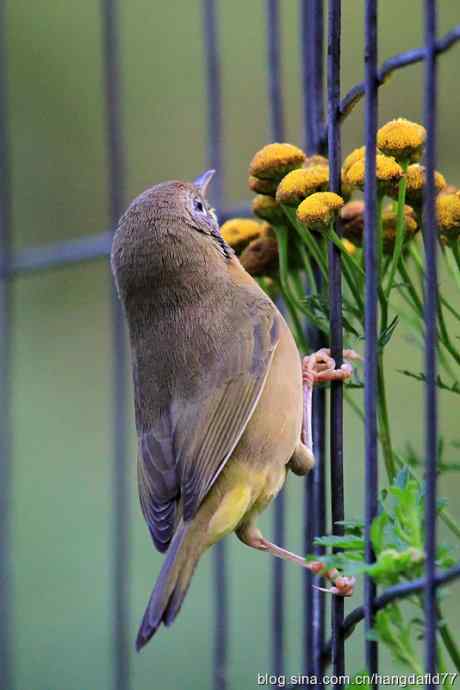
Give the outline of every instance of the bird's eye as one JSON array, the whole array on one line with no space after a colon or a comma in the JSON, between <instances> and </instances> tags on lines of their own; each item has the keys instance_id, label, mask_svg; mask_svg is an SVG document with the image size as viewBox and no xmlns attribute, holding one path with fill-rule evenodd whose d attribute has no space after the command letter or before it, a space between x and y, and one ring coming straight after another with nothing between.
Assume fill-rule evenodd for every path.
<instances>
[{"instance_id":1,"label":"bird's eye","mask_svg":"<svg viewBox=\"0 0 460 690\"><path fill-rule=\"evenodd\" d=\"M193 200L194 210L200 213L201 213L204 211L204 207L202 202L200 199L196 198Z\"/></svg>"}]
</instances>

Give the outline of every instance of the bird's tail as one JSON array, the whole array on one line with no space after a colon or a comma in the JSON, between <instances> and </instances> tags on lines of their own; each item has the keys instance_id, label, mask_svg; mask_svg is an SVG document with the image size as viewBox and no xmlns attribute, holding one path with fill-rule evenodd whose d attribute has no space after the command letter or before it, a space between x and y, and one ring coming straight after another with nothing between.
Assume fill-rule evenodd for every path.
<instances>
[{"instance_id":1,"label":"bird's tail","mask_svg":"<svg viewBox=\"0 0 460 690\"><path fill-rule=\"evenodd\" d=\"M199 540L199 531L193 528L193 523L184 524L180 523L168 550L158 578L146 608L136 641L136 648L139 652L154 635L161 624L170 625L176 617L180 609L189 587L191 579L198 561L206 547Z\"/></svg>"}]
</instances>

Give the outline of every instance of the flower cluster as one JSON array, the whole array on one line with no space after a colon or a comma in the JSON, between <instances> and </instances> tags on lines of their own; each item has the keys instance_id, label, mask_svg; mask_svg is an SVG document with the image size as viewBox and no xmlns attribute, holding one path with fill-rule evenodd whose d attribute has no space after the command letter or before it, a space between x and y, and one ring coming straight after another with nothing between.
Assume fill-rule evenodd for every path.
<instances>
[{"instance_id":1,"label":"flower cluster","mask_svg":"<svg viewBox=\"0 0 460 690\"><path fill-rule=\"evenodd\" d=\"M419 124L403 118L398 118L387 123L378 130L377 137L376 166L377 189L380 199L387 197L393 200L392 205L384 208L381 213L382 245L385 253L392 254L395 248L398 222L397 205L401 205L400 217L403 225L403 245L415 237L420 225L423 201L426 186L426 171L423 165L419 164L426 138L426 129ZM438 218L440 241L444 244L457 240L460 232L460 224L455 210L459 201L455 189L449 188L443 174L435 170L434 184L437 200ZM364 202L353 200L344 206L341 212L343 235L357 247L362 246L364 231ZM365 180L366 150L364 146L354 150L344 159L342 169L342 186L350 190L364 190ZM449 196L443 202L440 198L444 196Z\"/></svg>"},{"instance_id":2,"label":"flower cluster","mask_svg":"<svg viewBox=\"0 0 460 690\"><path fill-rule=\"evenodd\" d=\"M287 143L274 143L265 146L255 154L249 165L248 186L255 194L252 205L253 214L260 220L234 219L224 224L221 229L224 239L234 248L243 264L254 275L270 275L278 268L278 251L274 228L292 237L293 228L299 231L303 227L318 237L318 233L328 236L339 217L342 239L341 250L352 256L363 247L365 204L359 197L365 186L366 174L366 146L360 146L344 157L341 173L342 195L330 192L329 161L322 155L307 156L298 146ZM378 130L375 163L379 209L380 246L385 255L400 254L417 234L421 224L423 200L426 186L426 170L420 163L426 138L424 126L403 118L397 118L387 123ZM440 242L444 245L456 244L460 235L460 192L448 184L443 175L436 170L434 180ZM294 264L298 266L292 241L288 239L288 253ZM384 205L385 197L391 202Z\"/></svg>"}]
</instances>

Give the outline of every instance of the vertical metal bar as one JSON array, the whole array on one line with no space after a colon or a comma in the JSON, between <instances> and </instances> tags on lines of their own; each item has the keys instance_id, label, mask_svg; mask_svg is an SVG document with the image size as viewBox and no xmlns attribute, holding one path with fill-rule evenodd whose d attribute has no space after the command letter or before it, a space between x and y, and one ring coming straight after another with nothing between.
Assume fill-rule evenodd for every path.
<instances>
[{"instance_id":1,"label":"vertical metal bar","mask_svg":"<svg viewBox=\"0 0 460 690\"><path fill-rule=\"evenodd\" d=\"M270 124L271 136L276 141L282 141L284 137L284 119L282 89L282 81L280 51L280 41L281 37L280 22L279 0L267 0L267 18L268 76L269 90Z\"/></svg>"},{"instance_id":2,"label":"vertical metal bar","mask_svg":"<svg viewBox=\"0 0 460 690\"><path fill-rule=\"evenodd\" d=\"M303 625L303 657L302 672L310 676L314 674L314 642L312 622L314 618L314 592L313 585L314 579L312 573L306 569L303 575L303 590L304 602ZM304 488L304 511L303 515L304 533L304 539L303 550L304 554L309 554L313 552L313 544L315 525L314 484L315 477L313 472L310 472L305 479ZM314 448L315 457L317 462L317 455L315 445Z\"/></svg>"},{"instance_id":3,"label":"vertical metal bar","mask_svg":"<svg viewBox=\"0 0 460 690\"><path fill-rule=\"evenodd\" d=\"M273 141L284 141L284 118L282 92L282 82L280 52L280 11L279 0L267 0L267 48L270 126L271 137ZM273 561L272 655L273 661L273 672L277 675L282 674L284 669L285 635L284 607L285 571L284 562L276 557ZM281 546L285 543L285 493L281 490L274 502L274 542Z\"/></svg>"},{"instance_id":4,"label":"vertical metal bar","mask_svg":"<svg viewBox=\"0 0 460 690\"><path fill-rule=\"evenodd\" d=\"M283 673L285 656L285 636L284 603L285 578L284 565L283 560L276 558L273 561L273 597L272 620L272 645L273 673L279 675ZM274 543L283 546L285 541L286 526L285 523L285 495L283 489L274 500Z\"/></svg>"},{"instance_id":5,"label":"vertical metal bar","mask_svg":"<svg viewBox=\"0 0 460 690\"><path fill-rule=\"evenodd\" d=\"M378 511L378 464L376 400L377 396L377 381L378 351L377 347L378 291L377 223L376 143L378 94L377 63L378 48L377 39L377 0L367 0L365 15L365 113L366 147L365 214L365 264L366 268L365 285L365 360L364 364L365 380L365 520L366 561L371 563L375 560L370 537L371 524ZM370 577L366 577L364 585L365 626L368 633L372 628L374 616L374 603L376 595L376 585ZM376 673L378 669L378 649L377 642L366 638L365 645L366 668L370 674Z\"/></svg>"},{"instance_id":6,"label":"vertical metal bar","mask_svg":"<svg viewBox=\"0 0 460 690\"><path fill-rule=\"evenodd\" d=\"M339 118L340 94L341 21L341 0L330 0L328 22L328 149L330 173L330 187L332 191L340 194L341 184L341 144ZM336 523L344 519L343 460L343 418L342 414L343 398L342 384L334 381L331 386L331 414L330 418L331 440L330 448L331 464L332 533L343 534L343 527ZM342 328L342 300L340 252L333 243L329 245L329 285L331 350L337 366L341 366L343 345ZM344 652L344 642L340 632L344 614L344 600L340 597L334 597L332 603L332 660L335 674L343 674L345 665Z\"/></svg>"},{"instance_id":7,"label":"vertical metal bar","mask_svg":"<svg viewBox=\"0 0 460 690\"><path fill-rule=\"evenodd\" d=\"M426 481L425 514L426 536L425 550L426 554L425 627L425 669L428 674L435 674L437 665L436 640L437 629L435 568L436 548L437 431L438 425L437 394L436 384L437 362L436 358L437 342L437 318L438 296L436 217L434 175L436 160L437 92L437 74L436 51L437 16L436 0L425 0L425 40L426 52L425 75L425 123L427 131L426 156L426 176L427 184L424 207L424 235L426 262L425 301L425 360L426 382L425 396L426 462L425 477ZM434 682L430 679L426 687L435 688Z\"/></svg>"},{"instance_id":8,"label":"vertical metal bar","mask_svg":"<svg viewBox=\"0 0 460 690\"><path fill-rule=\"evenodd\" d=\"M216 171L211 187L212 198L217 210L221 212L223 208L223 169L222 152L223 146L222 123L222 107L220 65L220 55L217 24L216 0L203 0L203 27L205 42L205 51L208 105L208 161Z\"/></svg>"},{"instance_id":9,"label":"vertical metal bar","mask_svg":"<svg viewBox=\"0 0 460 690\"><path fill-rule=\"evenodd\" d=\"M312 0L312 5L314 34L312 38L314 49L312 54L313 62L314 94L314 105L315 111L314 124L315 122L314 132L315 142L314 151L318 153L322 153L322 145L321 141L323 129L324 113L324 63L323 59L324 43L324 0Z\"/></svg>"},{"instance_id":10,"label":"vertical metal bar","mask_svg":"<svg viewBox=\"0 0 460 690\"><path fill-rule=\"evenodd\" d=\"M218 38L216 0L203 0L202 8L207 82L208 106L208 157L209 163L216 172L212 186L212 199L219 216L223 206L222 143L222 113L219 45ZM226 543L222 540L214 547L215 619L215 637L213 675L213 686L215 690L226 690L227 686L228 646L229 637L228 628L228 576L226 560Z\"/></svg>"},{"instance_id":11,"label":"vertical metal bar","mask_svg":"<svg viewBox=\"0 0 460 690\"><path fill-rule=\"evenodd\" d=\"M301 68L303 91L303 145L305 150L308 155L315 153L315 117L316 111L315 104L314 73L315 75L314 58L314 23L313 4L312 0L301 0L300 5L300 34L301 56Z\"/></svg>"},{"instance_id":12,"label":"vertical metal bar","mask_svg":"<svg viewBox=\"0 0 460 690\"><path fill-rule=\"evenodd\" d=\"M12 690L14 686L13 671L12 629L11 532L12 459L11 454L11 344L11 316L10 312L11 302L9 275L10 264L11 222L11 199L7 118L8 118L7 90L6 2L2 0L0 4L0 687Z\"/></svg>"},{"instance_id":13,"label":"vertical metal bar","mask_svg":"<svg viewBox=\"0 0 460 690\"><path fill-rule=\"evenodd\" d=\"M326 426L325 422L326 404L325 390L317 388L313 393L313 404L314 408L313 421L313 440L316 463L313 473L313 502L315 514L314 531L317 536L326 534L326 479L325 474L326 442ZM325 612L326 600L321 591L313 589L313 616L311 621L305 622L312 625L313 649L313 672L318 681L317 686L319 690L323 687L324 664L322 655L325 639ZM314 552L318 555L323 555L324 547L316 546ZM318 334L317 345L322 346L322 334ZM323 585L322 579L318 579L318 584Z\"/></svg>"},{"instance_id":14,"label":"vertical metal bar","mask_svg":"<svg viewBox=\"0 0 460 690\"><path fill-rule=\"evenodd\" d=\"M114 663L113 681L115 690L130 690L129 601L129 475L127 463L126 350L124 325L122 311L115 291L112 286L112 337L114 380L113 419L113 449L114 453L112 501L113 587L113 636L112 647ZM111 225L114 229L123 210L124 182L124 160L122 143L119 39L118 0L101 0L102 19L105 95L107 126L107 148L109 172L109 211Z\"/></svg>"},{"instance_id":15,"label":"vertical metal bar","mask_svg":"<svg viewBox=\"0 0 460 690\"><path fill-rule=\"evenodd\" d=\"M300 0L300 32L303 90L304 147L309 155L319 152L323 118L323 0ZM317 388L314 392L313 403L313 435L316 464L313 472L308 475L305 482L304 505L304 552L310 554L313 550L313 537L325 533L325 478L324 474L325 424L325 391ZM315 580L310 571L304 570L304 590L303 671L309 675L316 674L319 685L323 674L321 663L321 652L324 642L325 599L312 586ZM316 349L324 345L321 334L316 332L312 339ZM315 552L320 553L322 547L316 547Z\"/></svg>"},{"instance_id":16,"label":"vertical metal bar","mask_svg":"<svg viewBox=\"0 0 460 690\"><path fill-rule=\"evenodd\" d=\"M321 146L321 136L324 115L323 108L323 27L324 15L323 0L301 0L300 11L301 63L303 88L303 119L304 125L303 144L307 154L319 153Z\"/></svg>"}]
</instances>

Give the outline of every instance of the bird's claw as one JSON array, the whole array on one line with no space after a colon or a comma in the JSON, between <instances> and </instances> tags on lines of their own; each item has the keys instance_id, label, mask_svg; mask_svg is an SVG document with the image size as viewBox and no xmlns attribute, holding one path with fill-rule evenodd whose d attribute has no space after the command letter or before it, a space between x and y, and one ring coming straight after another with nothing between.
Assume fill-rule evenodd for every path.
<instances>
[{"instance_id":1,"label":"bird's claw","mask_svg":"<svg viewBox=\"0 0 460 690\"><path fill-rule=\"evenodd\" d=\"M333 586L329 588L320 587L315 585L312 586L318 590L323 592L332 594L343 597L348 597L352 596L355 582L355 577L349 577L341 576L336 579Z\"/></svg>"},{"instance_id":2,"label":"bird's claw","mask_svg":"<svg viewBox=\"0 0 460 690\"><path fill-rule=\"evenodd\" d=\"M349 577L340 575L337 569L332 569L328 571L324 571L324 565L319 561L314 561L309 563L308 567L314 574L323 576L329 580L332 584L332 586L328 588L321 587L313 585L317 590L343 597L348 597L352 595L356 579L355 577Z\"/></svg>"},{"instance_id":3,"label":"bird's claw","mask_svg":"<svg viewBox=\"0 0 460 690\"><path fill-rule=\"evenodd\" d=\"M361 359L360 355L353 350L347 349L343 351L343 363L337 370L335 361L331 356L331 351L327 348L323 348L318 351L308 356L304 357L302 370L303 374L303 382L310 387L317 383L329 381L343 381L351 378L353 369L352 362Z\"/></svg>"}]
</instances>

